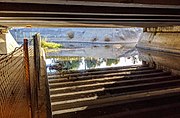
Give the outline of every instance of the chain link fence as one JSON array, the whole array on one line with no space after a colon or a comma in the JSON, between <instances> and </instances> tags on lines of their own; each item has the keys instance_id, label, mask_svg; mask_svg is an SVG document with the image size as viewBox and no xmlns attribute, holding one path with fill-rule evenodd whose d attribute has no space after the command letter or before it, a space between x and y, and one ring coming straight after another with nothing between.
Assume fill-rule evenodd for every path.
<instances>
[{"instance_id":1,"label":"chain link fence","mask_svg":"<svg viewBox=\"0 0 180 118\"><path fill-rule=\"evenodd\" d=\"M45 117L51 118L51 111L49 93L49 89L47 80L46 76L46 70L45 59L42 59L43 56L40 55L40 46L35 45L34 41L39 40L35 37L33 42L32 41L28 41L27 39L24 40L24 44L20 47L16 48L13 52L7 55L0 55L0 118L47 118ZM45 71L43 77L41 77L41 70ZM30 46L27 44L31 42ZM42 64L39 63L41 62ZM41 115L44 114L43 116Z\"/></svg>"},{"instance_id":2,"label":"chain link fence","mask_svg":"<svg viewBox=\"0 0 180 118\"><path fill-rule=\"evenodd\" d=\"M11 53L12 54L4 55L0 56L0 118L28 118L29 116L29 109L28 102L27 102L29 98L27 98L27 90L25 78L24 63L24 54L23 47L21 46Z\"/></svg>"}]
</instances>

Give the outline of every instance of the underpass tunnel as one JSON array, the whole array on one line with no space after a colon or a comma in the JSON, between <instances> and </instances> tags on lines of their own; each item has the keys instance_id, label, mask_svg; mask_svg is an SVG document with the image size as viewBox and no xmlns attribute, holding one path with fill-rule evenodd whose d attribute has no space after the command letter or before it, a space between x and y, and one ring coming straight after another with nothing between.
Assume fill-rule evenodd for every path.
<instances>
[{"instance_id":1,"label":"underpass tunnel","mask_svg":"<svg viewBox=\"0 0 180 118\"><path fill-rule=\"evenodd\" d=\"M146 118L158 117L163 118L180 118L179 111L180 105L179 101L180 83L180 4L179 0L114 0L52 0L43 0L39 1L33 0L26 1L22 0L0 0L0 118L86 118Z\"/></svg>"}]
</instances>

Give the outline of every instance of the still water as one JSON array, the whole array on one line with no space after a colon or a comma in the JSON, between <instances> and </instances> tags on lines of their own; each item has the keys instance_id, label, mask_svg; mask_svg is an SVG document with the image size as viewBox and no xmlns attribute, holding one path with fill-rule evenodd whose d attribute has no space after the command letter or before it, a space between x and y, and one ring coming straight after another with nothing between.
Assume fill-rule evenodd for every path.
<instances>
[{"instance_id":1,"label":"still water","mask_svg":"<svg viewBox=\"0 0 180 118\"><path fill-rule=\"evenodd\" d=\"M47 69L48 73L55 73L59 71L66 70L83 70L97 68L115 67L120 66L138 65L140 65L143 63L139 60L138 55L134 55L136 56L122 57L115 59L102 58L84 57L65 57L47 58L46 61L47 65Z\"/></svg>"},{"instance_id":2,"label":"still water","mask_svg":"<svg viewBox=\"0 0 180 118\"><path fill-rule=\"evenodd\" d=\"M134 44L128 45L130 44L123 45L117 44L115 45L111 45L107 47L108 46L102 46L104 45L98 47L98 46L80 48L68 49L63 49L57 50L54 52L47 53L47 57L46 61L47 67L47 72L50 73L54 73L65 70L82 70L98 68L105 68L110 67L125 66L136 65L140 65L143 63L142 62L139 58L138 51L134 48Z\"/></svg>"}]
</instances>

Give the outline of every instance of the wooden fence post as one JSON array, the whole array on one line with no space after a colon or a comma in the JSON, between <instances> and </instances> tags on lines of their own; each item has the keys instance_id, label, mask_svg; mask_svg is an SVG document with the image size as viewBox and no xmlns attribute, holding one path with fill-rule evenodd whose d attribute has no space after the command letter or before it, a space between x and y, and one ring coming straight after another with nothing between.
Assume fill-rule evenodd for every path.
<instances>
[{"instance_id":1,"label":"wooden fence post","mask_svg":"<svg viewBox=\"0 0 180 118\"><path fill-rule=\"evenodd\" d=\"M24 44L23 48L24 52L24 60L25 74L26 83L27 91L28 101L29 113L29 117L32 118L33 118L32 106L32 102L31 89L30 74L29 61L28 46L28 40L26 39L24 39Z\"/></svg>"},{"instance_id":2,"label":"wooden fence post","mask_svg":"<svg viewBox=\"0 0 180 118\"><path fill-rule=\"evenodd\" d=\"M40 88L40 46L41 38L39 33L33 36L34 46L34 54L35 68L37 83L39 90Z\"/></svg>"},{"instance_id":3,"label":"wooden fence post","mask_svg":"<svg viewBox=\"0 0 180 118\"><path fill-rule=\"evenodd\" d=\"M35 82L36 88L35 86L36 92L36 105L38 112L37 110L38 114L38 118L39 116L39 98L38 97L39 93L38 88L40 91L40 78L41 74L39 73L41 72L40 69L40 42L41 38L39 33L33 36L34 47L33 45L34 49L34 62L35 66L34 64L35 70Z\"/></svg>"}]
</instances>

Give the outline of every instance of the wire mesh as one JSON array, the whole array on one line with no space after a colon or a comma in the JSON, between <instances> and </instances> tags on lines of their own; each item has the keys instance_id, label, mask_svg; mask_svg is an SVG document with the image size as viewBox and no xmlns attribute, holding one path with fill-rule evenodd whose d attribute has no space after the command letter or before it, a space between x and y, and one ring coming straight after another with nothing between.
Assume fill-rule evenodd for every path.
<instances>
[{"instance_id":1,"label":"wire mesh","mask_svg":"<svg viewBox=\"0 0 180 118\"><path fill-rule=\"evenodd\" d=\"M0 118L28 118L29 116L29 107L27 103L28 100L27 95L27 90L25 81L24 76L25 73L24 68L23 47L19 47L19 48L12 52L11 54L7 55L0 56Z\"/></svg>"},{"instance_id":2,"label":"wire mesh","mask_svg":"<svg viewBox=\"0 0 180 118\"><path fill-rule=\"evenodd\" d=\"M31 106L31 117L33 118L37 117L38 105L38 96L37 81L35 75L34 50L34 47L29 45L28 50L29 68L30 90L30 95L27 91L27 83L25 74L25 65L27 60L25 60L24 56L25 50L24 52L23 46L21 46L13 51L11 54L5 55L0 55L0 118L29 118L29 111ZM29 107L29 103L30 101L30 105Z\"/></svg>"},{"instance_id":3,"label":"wire mesh","mask_svg":"<svg viewBox=\"0 0 180 118\"><path fill-rule=\"evenodd\" d=\"M35 45L28 46L28 41L26 38L24 41L24 45L18 48L17 48L11 53L7 55L0 55L0 118L36 118L40 117L39 113L40 115L39 108L43 106L39 106L39 100L40 93L42 97L42 90L39 89L38 77L37 77L40 73L40 68L37 68L37 63L35 63L38 58L34 56L40 56L40 52L35 55ZM48 115L49 113L48 118L52 117L51 112L51 108L49 94L49 88L48 84L47 79L44 79L46 83L41 85L45 92L45 93L44 97L47 99L45 104L46 104ZM41 98L41 103L43 103L43 101Z\"/></svg>"}]
</instances>

